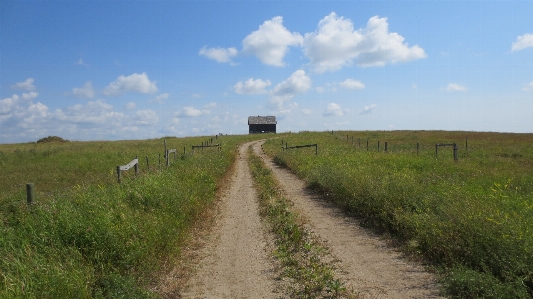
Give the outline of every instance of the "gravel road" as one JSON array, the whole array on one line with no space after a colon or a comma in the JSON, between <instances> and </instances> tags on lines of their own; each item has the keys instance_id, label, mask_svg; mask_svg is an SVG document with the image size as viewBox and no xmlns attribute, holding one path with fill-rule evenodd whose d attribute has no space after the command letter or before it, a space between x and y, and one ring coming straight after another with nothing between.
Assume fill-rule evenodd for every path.
<instances>
[{"instance_id":1,"label":"gravel road","mask_svg":"<svg viewBox=\"0 0 533 299\"><path fill-rule=\"evenodd\" d=\"M263 141L259 142L255 141L242 145L239 150L239 155L233 175L220 201L215 225L200 246L188 252L190 274L170 276L162 280L163 284L176 285L175 290L162 292L165 298L283 298L282 289L276 279L274 262L272 255L273 238L267 231L259 216L259 208L248 164L247 152L250 145L272 171L289 199L294 203L295 210L302 215L313 234L329 248L333 259L339 261L337 275L349 290L353 290L357 298L440 298L435 278L421 266L407 260L378 236L359 226L356 219L346 216L319 196L306 189L305 183L289 171L275 165L270 158L265 155L261 147ZM182 282L189 277L188 282Z\"/></svg>"},{"instance_id":2,"label":"gravel road","mask_svg":"<svg viewBox=\"0 0 533 299\"><path fill-rule=\"evenodd\" d=\"M353 217L347 217L339 210L306 188L305 183L289 171L274 164L271 159L265 155L261 147L263 142L254 144L254 153L263 158L265 163L273 172L288 198L294 203L294 207L306 220L307 224L314 235L323 240L331 251L333 258L338 260L340 269L338 276L345 284L348 289L352 289L362 298L438 298L438 287L433 276L422 267L407 261L401 254L387 246L385 241L365 229L361 228Z\"/></svg>"}]
</instances>

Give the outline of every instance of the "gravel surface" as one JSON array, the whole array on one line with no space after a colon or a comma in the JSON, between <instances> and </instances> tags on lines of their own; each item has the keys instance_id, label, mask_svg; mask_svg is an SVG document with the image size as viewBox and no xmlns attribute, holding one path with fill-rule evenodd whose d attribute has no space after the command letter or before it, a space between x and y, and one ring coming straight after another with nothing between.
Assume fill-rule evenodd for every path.
<instances>
[{"instance_id":1,"label":"gravel surface","mask_svg":"<svg viewBox=\"0 0 533 299\"><path fill-rule=\"evenodd\" d=\"M262 143L255 141L241 146L233 175L224 194L219 200L217 213L211 232L201 227L196 238L184 252L184 259L176 269L161 279L160 285L156 288L164 298L283 298L282 288L276 278L275 262L271 257L272 236L267 233L258 213L259 208L248 164L247 153L248 147L252 145L256 155L260 156L276 177L287 196L294 204L294 208L306 221L306 225L313 235L323 242L330 250L332 260L338 260L337 278L344 282L344 286L355 293L357 298L439 298L439 290L434 277L421 266L405 258L401 254L390 247L385 241L368 230L361 228L353 217L348 217L319 196L306 188L305 183L289 171L274 164L271 159L265 155L261 147Z\"/></svg>"},{"instance_id":2,"label":"gravel surface","mask_svg":"<svg viewBox=\"0 0 533 299\"><path fill-rule=\"evenodd\" d=\"M181 294L182 298L275 298L280 296L274 293L274 268L267 245L269 242L259 215L259 207L247 159L247 152L250 142L240 147L240 155L228 190L221 200L220 211L217 222L209 241L199 254L202 258L199 262L196 272L187 285L185 292Z\"/></svg>"},{"instance_id":3,"label":"gravel surface","mask_svg":"<svg viewBox=\"0 0 533 299\"><path fill-rule=\"evenodd\" d=\"M339 210L306 188L305 183L289 171L274 164L270 158L265 155L261 147L263 142L254 144L254 154L262 157L267 167L271 169L278 180L288 198L294 203L294 209L303 216L313 234L323 241L330 250L333 258L338 260L340 269L338 276L349 290L353 290L362 298L443 298L438 296L439 290L434 277L420 266L408 261L401 254L387 246L385 241L373 234L368 230L361 228L353 217L347 217Z\"/></svg>"}]
</instances>

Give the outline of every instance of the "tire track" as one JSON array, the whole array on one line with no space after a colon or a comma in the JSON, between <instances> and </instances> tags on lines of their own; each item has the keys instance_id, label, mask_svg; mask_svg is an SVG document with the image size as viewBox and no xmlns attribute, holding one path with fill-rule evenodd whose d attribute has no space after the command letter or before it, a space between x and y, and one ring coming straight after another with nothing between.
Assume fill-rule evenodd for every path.
<instances>
[{"instance_id":1,"label":"tire track","mask_svg":"<svg viewBox=\"0 0 533 299\"><path fill-rule=\"evenodd\" d=\"M434 277L420 266L407 261L402 258L401 254L388 248L385 242L368 231L361 228L352 217L347 217L338 209L334 207L319 196L308 191L305 187L305 183L287 170L276 166L269 157L265 155L261 147L264 142L254 144L254 154L262 157L267 167L271 169L288 197L294 204L295 209L306 219L312 233L324 241L335 259L339 260L339 270L338 277L345 282L345 287L350 290L355 290L359 298L439 298L439 290Z\"/></svg>"}]
</instances>

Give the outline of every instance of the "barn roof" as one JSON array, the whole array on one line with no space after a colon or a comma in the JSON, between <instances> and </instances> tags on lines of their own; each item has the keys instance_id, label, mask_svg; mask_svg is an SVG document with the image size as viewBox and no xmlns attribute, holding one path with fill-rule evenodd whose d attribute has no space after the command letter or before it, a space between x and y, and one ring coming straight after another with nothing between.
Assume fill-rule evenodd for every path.
<instances>
[{"instance_id":1,"label":"barn roof","mask_svg":"<svg viewBox=\"0 0 533 299\"><path fill-rule=\"evenodd\" d=\"M249 116L248 119L248 124L277 124L276 117L274 116Z\"/></svg>"}]
</instances>

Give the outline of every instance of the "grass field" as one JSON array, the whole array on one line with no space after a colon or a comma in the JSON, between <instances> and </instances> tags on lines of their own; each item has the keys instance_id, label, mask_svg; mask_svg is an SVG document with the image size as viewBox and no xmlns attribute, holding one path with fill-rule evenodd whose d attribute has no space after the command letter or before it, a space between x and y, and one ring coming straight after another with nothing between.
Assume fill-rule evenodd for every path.
<instances>
[{"instance_id":1,"label":"grass field","mask_svg":"<svg viewBox=\"0 0 533 299\"><path fill-rule=\"evenodd\" d=\"M268 141L264 147L278 164L284 165L306 180L310 187L319 190L348 211L361 217L361 223L391 236L407 251L427 259L442 275L442 281L449 295L455 298L533 298L533 147L533 134L514 134L424 131L387 131L383 132L303 132ZM439 156L434 155L436 143L458 143L458 161L454 161L452 147L439 147ZM318 156L313 148L282 150L282 142L291 146L318 143ZM388 143L388 151L384 152L384 142ZM380 140L380 152L376 146ZM417 142L420 147L417 155Z\"/></svg>"},{"instance_id":2,"label":"grass field","mask_svg":"<svg viewBox=\"0 0 533 299\"><path fill-rule=\"evenodd\" d=\"M39 143L0 145L0 180L2 184L0 199L0 298L154 298L158 296L149 290L165 261L170 261L178 255L191 227L201 213L209 207L224 177L232 166L238 144L259 137L255 136L223 136L213 142L223 144L220 152L215 148L199 150L192 156L190 147L205 142L212 137L184 138L166 138L168 149L176 148L179 153L168 169L163 165L161 171L157 164L159 153L163 154L163 139L138 141ZM135 178L133 169L123 172L122 184L117 183L116 166L128 164L136 155L140 160L140 174ZM35 183L36 204L26 205L25 183ZM146 167L146 155L149 159L150 167ZM188 154L183 155L184 146Z\"/></svg>"}]
</instances>

